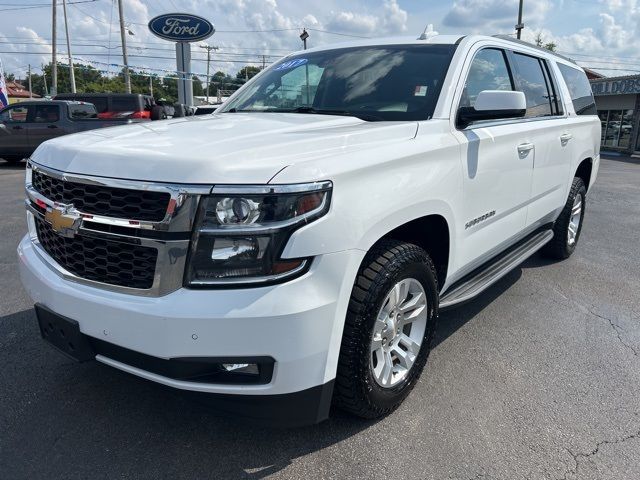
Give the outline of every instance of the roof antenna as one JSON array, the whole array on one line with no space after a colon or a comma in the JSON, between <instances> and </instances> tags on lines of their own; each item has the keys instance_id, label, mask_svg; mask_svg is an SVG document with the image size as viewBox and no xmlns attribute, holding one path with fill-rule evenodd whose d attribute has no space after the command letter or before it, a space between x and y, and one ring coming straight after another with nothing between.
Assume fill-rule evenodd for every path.
<instances>
[{"instance_id":1,"label":"roof antenna","mask_svg":"<svg viewBox=\"0 0 640 480\"><path fill-rule=\"evenodd\" d=\"M438 33L438 32L433 30L433 24L428 24L421 35L418 38L418 40L426 40L434 36L440 35Z\"/></svg>"}]
</instances>

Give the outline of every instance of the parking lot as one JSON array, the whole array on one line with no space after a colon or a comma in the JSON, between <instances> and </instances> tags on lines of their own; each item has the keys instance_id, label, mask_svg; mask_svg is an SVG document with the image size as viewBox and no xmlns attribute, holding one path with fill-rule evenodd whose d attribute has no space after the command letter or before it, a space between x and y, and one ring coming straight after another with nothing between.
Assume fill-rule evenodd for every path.
<instances>
[{"instance_id":1,"label":"parking lot","mask_svg":"<svg viewBox=\"0 0 640 480\"><path fill-rule=\"evenodd\" d=\"M335 412L329 421L313 427L286 430L252 426L224 416L169 389L96 363L74 364L41 341L31 305L19 282L15 247L25 231L23 200L23 167L0 162L0 315L0 479L44 478L272 478L551 479L640 479L640 159L616 157L603 160L596 186L590 191L581 242L574 257L557 264L535 256L475 301L441 315L436 341L427 368L413 393L397 412L380 421L368 422Z\"/></svg>"}]
</instances>

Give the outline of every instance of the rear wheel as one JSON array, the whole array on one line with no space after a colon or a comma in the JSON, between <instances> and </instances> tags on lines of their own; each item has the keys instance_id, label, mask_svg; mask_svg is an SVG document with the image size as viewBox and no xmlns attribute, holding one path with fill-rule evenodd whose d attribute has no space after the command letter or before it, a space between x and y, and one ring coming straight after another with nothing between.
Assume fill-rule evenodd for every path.
<instances>
[{"instance_id":1,"label":"rear wheel","mask_svg":"<svg viewBox=\"0 0 640 480\"><path fill-rule=\"evenodd\" d=\"M553 228L554 236L552 240L543 248L542 253L546 256L557 259L566 259L574 252L581 232L585 210L586 188L582 178L575 177L566 203Z\"/></svg>"},{"instance_id":2,"label":"rear wheel","mask_svg":"<svg viewBox=\"0 0 640 480\"><path fill-rule=\"evenodd\" d=\"M391 240L381 242L369 252L361 267L352 292L343 335L336 382L335 399L338 406L358 416L372 418L385 415L397 408L415 385L425 365L429 352L437 316L438 295L435 268L427 253L416 245Z\"/></svg>"}]
</instances>

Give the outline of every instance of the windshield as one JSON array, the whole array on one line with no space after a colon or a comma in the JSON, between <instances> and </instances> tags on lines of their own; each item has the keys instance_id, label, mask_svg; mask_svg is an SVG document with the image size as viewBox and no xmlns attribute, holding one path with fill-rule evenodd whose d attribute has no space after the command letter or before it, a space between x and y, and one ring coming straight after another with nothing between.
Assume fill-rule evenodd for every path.
<instances>
[{"instance_id":1,"label":"windshield","mask_svg":"<svg viewBox=\"0 0 640 480\"><path fill-rule=\"evenodd\" d=\"M242 88L236 97L223 108L220 112L285 112L351 115L368 120L424 120L432 116L448 66L455 49L455 45L390 45L360 47L304 53L289 57L275 64L252 82Z\"/></svg>"}]
</instances>

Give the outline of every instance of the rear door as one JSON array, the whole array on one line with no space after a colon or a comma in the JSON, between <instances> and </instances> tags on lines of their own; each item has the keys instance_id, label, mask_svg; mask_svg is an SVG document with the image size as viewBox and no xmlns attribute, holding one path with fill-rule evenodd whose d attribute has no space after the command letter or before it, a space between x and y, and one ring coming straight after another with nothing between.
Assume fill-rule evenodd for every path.
<instances>
[{"instance_id":1,"label":"rear door","mask_svg":"<svg viewBox=\"0 0 640 480\"><path fill-rule=\"evenodd\" d=\"M27 155L31 153L26 125L29 112L29 108L34 108L28 106L18 104L5 108L0 116L0 121L3 126L0 132L0 158L3 154L12 155L22 154Z\"/></svg>"},{"instance_id":2,"label":"rear door","mask_svg":"<svg viewBox=\"0 0 640 480\"><path fill-rule=\"evenodd\" d=\"M531 229L554 220L558 209L566 200L565 186L570 175L571 160L573 156L571 135L568 129L569 121L565 114L560 97L557 93L557 82L546 60L526 53L515 51L510 54L510 59L513 66L514 76L517 88L525 94L527 105L527 111L523 122L528 128L533 150L533 171L527 210L527 228Z\"/></svg>"},{"instance_id":3,"label":"rear door","mask_svg":"<svg viewBox=\"0 0 640 480\"><path fill-rule=\"evenodd\" d=\"M61 106L58 104L46 104L42 104L33 106L28 118L27 124L25 126L28 130L30 148L34 150L42 143L47 140L66 134L61 114Z\"/></svg>"}]
</instances>

